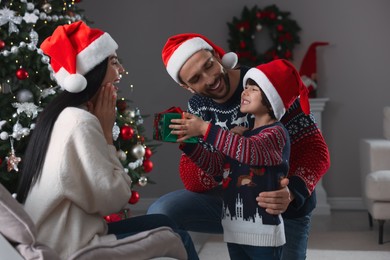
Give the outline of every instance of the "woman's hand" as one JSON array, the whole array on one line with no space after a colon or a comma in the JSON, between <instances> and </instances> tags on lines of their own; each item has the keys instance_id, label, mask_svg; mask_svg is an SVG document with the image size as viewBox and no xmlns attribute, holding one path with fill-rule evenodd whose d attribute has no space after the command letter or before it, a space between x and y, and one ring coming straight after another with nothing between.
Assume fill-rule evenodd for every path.
<instances>
[{"instance_id":1,"label":"woman's hand","mask_svg":"<svg viewBox=\"0 0 390 260\"><path fill-rule=\"evenodd\" d=\"M94 105L89 101L87 105L89 111L97 117L102 127L106 140L108 144L113 144L112 130L116 117L116 104L117 90L115 86L110 83L108 83L100 88L98 96Z\"/></svg>"},{"instance_id":2,"label":"woman's hand","mask_svg":"<svg viewBox=\"0 0 390 260\"><path fill-rule=\"evenodd\" d=\"M171 134L179 135L178 136L177 142L182 142L185 140L195 136L202 136L206 134L208 127L209 123L208 123L204 121L200 118L192 114L183 111L183 115L182 119L172 119L170 123L174 123L168 126L172 129Z\"/></svg>"}]
</instances>

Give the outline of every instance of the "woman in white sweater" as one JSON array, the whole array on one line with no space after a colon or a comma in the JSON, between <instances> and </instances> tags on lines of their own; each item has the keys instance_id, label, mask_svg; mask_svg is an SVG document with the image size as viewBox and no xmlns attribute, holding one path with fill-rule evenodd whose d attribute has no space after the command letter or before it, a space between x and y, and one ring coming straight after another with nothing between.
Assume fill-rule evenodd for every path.
<instances>
[{"instance_id":1,"label":"woman in white sweater","mask_svg":"<svg viewBox=\"0 0 390 260\"><path fill-rule=\"evenodd\" d=\"M116 150L113 144L112 130L116 117L116 88L113 84L119 81L124 70L116 55L117 44L107 33L89 27L81 21L68 25L60 26L40 45L43 52L51 58L51 66L58 84L64 89L44 110L40 115L32 135L23 162L21 179L16 198L24 207L35 223L38 231L38 240L53 248L65 259L80 248L101 242L118 239L143 231L162 226L170 226L181 236L190 259L198 259L191 239L187 232L176 230L176 225L166 215L158 215L134 217L111 224L107 224L103 217L121 210L127 203L131 195L131 180L124 170L116 155Z\"/></svg>"}]
</instances>

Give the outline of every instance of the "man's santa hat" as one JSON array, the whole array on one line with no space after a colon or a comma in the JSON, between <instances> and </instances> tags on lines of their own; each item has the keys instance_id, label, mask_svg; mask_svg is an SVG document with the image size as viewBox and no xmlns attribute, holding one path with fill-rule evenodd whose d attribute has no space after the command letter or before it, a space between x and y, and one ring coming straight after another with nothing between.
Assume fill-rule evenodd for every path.
<instances>
[{"instance_id":1,"label":"man's santa hat","mask_svg":"<svg viewBox=\"0 0 390 260\"><path fill-rule=\"evenodd\" d=\"M207 50L214 51L218 54L222 60L222 65L226 68L232 69L237 65L238 59L236 54L232 52L227 53L220 47L216 45L204 36L199 34L191 33L185 33L172 36L167 41L162 51L162 58L164 65L165 65L169 75L178 83L180 83L179 78L179 72L182 67L187 60L194 54L199 51L203 49Z\"/></svg>"},{"instance_id":2,"label":"man's santa hat","mask_svg":"<svg viewBox=\"0 0 390 260\"><path fill-rule=\"evenodd\" d=\"M248 78L254 80L259 86L269 100L277 120L280 120L286 111L300 95L300 104L304 113L308 115L310 112L310 106L308 98L308 91L306 87L303 83L298 72L293 65L289 61L282 59L278 59L265 64L262 64L254 68L251 68L245 75L243 81L245 87Z\"/></svg>"},{"instance_id":3,"label":"man's santa hat","mask_svg":"<svg viewBox=\"0 0 390 260\"><path fill-rule=\"evenodd\" d=\"M51 36L44 40L40 47L46 55L50 57L51 66L54 72L54 76L58 84L64 89L69 92L78 93L84 90L87 86L87 82L84 75L90 71L99 64L106 58L115 53L118 47L117 43L113 40L109 34L97 29L89 28L82 20L74 23L57 27Z\"/></svg>"}]
</instances>

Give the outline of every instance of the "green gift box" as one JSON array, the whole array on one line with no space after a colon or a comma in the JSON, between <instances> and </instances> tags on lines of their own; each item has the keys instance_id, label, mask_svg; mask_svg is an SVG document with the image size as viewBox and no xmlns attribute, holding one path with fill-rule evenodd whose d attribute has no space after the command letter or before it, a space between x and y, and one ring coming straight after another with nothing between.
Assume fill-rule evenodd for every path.
<instances>
[{"instance_id":1,"label":"green gift box","mask_svg":"<svg viewBox=\"0 0 390 260\"><path fill-rule=\"evenodd\" d=\"M154 114L153 140L157 140L167 142L177 142L178 136L174 134L171 133L172 129L169 128L172 119L180 119L182 116L182 112L180 108L173 107L161 113ZM195 143L199 142L197 137L192 137L184 141L186 143Z\"/></svg>"}]
</instances>

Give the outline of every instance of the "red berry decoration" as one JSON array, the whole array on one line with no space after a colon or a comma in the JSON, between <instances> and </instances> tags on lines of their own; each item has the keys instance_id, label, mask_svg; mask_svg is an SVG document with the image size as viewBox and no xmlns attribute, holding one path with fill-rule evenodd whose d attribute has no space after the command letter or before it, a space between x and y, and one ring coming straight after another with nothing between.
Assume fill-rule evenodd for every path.
<instances>
[{"instance_id":1,"label":"red berry decoration","mask_svg":"<svg viewBox=\"0 0 390 260\"><path fill-rule=\"evenodd\" d=\"M151 160L147 159L146 158L143 162L143 166L144 170L146 173L150 172L153 168L153 164Z\"/></svg>"},{"instance_id":2,"label":"red berry decoration","mask_svg":"<svg viewBox=\"0 0 390 260\"><path fill-rule=\"evenodd\" d=\"M0 40L0 50L2 50L5 46L5 42L2 40Z\"/></svg>"},{"instance_id":3,"label":"red berry decoration","mask_svg":"<svg viewBox=\"0 0 390 260\"><path fill-rule=\"evenodd\" d=\"M126 125L122 126L122 127L120 131L120 135L123 140L129 140L133 137L134 133L134 132L133 128L129 127L131 126Z\"/></svg>"},{"instance_id":4,"label":"red berry decoration","mask_svg":"<svg viewBox=\"0 0 390 260\"><path fill-rule=\"evenodd\" d=\"M138 192L133 190L131 193L132 193L132 194L128 202L131 204L135 204L139 201L140 197L139 193Z\"/></svg>"},{"instance_id":5,"label":"red berry decoration","mask_svg":"<svg viewBox=\"0 0 390 260\"><path fill-rule=\"evenodd\" d=\"M23 80L27 79L29 75L27 71L25 69L21 68L16 71L16 76L19 80Z\"/></svg>"},{"instance_id":6,"label":"red berry decoration","mask_svg":"<svg viewBox=\"0 0 390 260\"><path fill-rule=\"evenodd\" d=\"M145 159L149 159L152 155L153 154L150 148L146 147L145 150L145 154L144 155Z\"/></svg>"}]
</instances>

